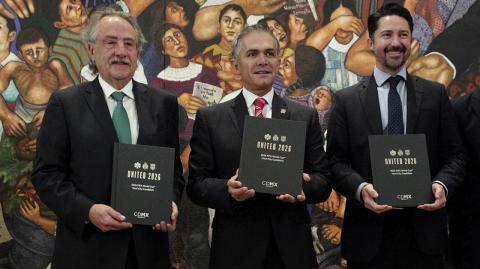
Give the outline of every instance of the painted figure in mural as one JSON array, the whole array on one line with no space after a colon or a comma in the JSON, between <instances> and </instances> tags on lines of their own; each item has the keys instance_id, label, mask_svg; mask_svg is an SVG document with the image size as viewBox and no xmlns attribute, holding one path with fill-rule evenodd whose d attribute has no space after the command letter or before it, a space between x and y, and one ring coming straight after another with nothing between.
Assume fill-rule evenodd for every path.
<instances>
[{"instance_id":1,"label":"painted figure in mural","mask_svg":"<svg viewBox=\"0 0 480 269\"><path fill-rule=\"evenodd\" d=\"M443 268L445 250L448 239L445 203L462 181L465 167L465 156L448 97L444 87L440 84L424 80L407 73L406 65L411 49L413 21L408 10L397 4L386 4L369 17L368 28L370 34L368 43L375 56L376 62L373 76L368 80L337 92L334 107L330 116L328 128L327 156L331 159L334 188L347 198L342 234L342 256L347 259L348 268ZM375 201L378 195L373 186L368 143L368 135L425 133L432 180L433 203L420 205L416 208L406 208L394 211L391 205L379 205ZM402 106L400 110L393 109L389 92L394 90L398 95L396 107ZM390 81L399 79L395 88L390 89Z\"/></svg>"},{"instance_id":2,"label":"painted figure in mural","mask_svg":"<svg viewBox=\"0 0 480 269\"><path fill-rule=\"evenodd\" d=\"M242 87L241 77L234 72L234 69L231 63L232 57L232 43L234 39L242 30L246 24L246 15L243 9L239 5L231 4L226 6L220 11L218 19L219 23L219 32L221 39L218 44L214 44L204 49L203 53L194 57L193 61L217 70L217 75L220 80L220 85L224 90L225 94L227 94Z\"/></svg>"},{"instance_id":3,"label":"painted figure in mural","mask_svg":"<svg viewBox=\"0 0 480 269\"><path fill-rule=\"evenodd\" d=\"M35 117L35 125L39 128L45 107L53 91L66 88L73 85L73 84L62 63L55 59L48 61L51 49L47 36L38 29L30 28L20 31L17 41L17 46L19 49L19 55L24 62L13 61L9 63L0 70L0 92L6 89L10 81L14 81L18 89L19 93L14 111L10 111L0 96L0 119L3 125L5 134L11 136L27 136L27 123L31 122ZM31 141L27 146L31 150L35 150L35 141Z\"/></svg>"},{"instance_id":4,"label":"painted figure in mural","mask_svg":"<svg viewBox=\"0 0 480 269\"><path fill-rule=\"evenodd\" d=\"M56 39L53 45L52 58L61 60L66 67L71 78L75 84L79 84L81 80L80 73L83 66L87 65L89 61L87 49L86 48L82 41L81 33L87 22L88 15L86 9L80 0L52 0L48 1L42 1L42 11L55 28L60 30Z\"/></svg>"},{"instance_id":5,"label":"painted figure in mural","mask_svg":"<svg viewBox=\"0 0 480 269\"><path fill-rule=\"evenodd\" d=\"M262 25L266 28L270 29L279 42L280 46L280 53L279 51L280 59L280 70L282 70L281 66L285 62L287 57L291 57L294 53L294 50L288 47L290 42L289 41L289 34L286 27L282 25L280 21L272 17L266 18L259 20L258 24ZM288 85L284 84L284 80L280 73L276 75L273 87L276 94L281 94L285 88L291 85L291 84Z\"/></svg>"},{"instance_id":6,"label":"painted figure in mural","mask_svg":"<svg viewBox=\"0 0 480 269\"><path fill-rule=\"evenodd\" d=\"M326 59L326 73L324 78L322 84L329 87L333 92L355 84L359 81L359 77L355 74L345 69L344 63L347 53L352 45L364 31L364 27L360 19L355 16L355 5L354 1L336 0L326 2L324 9L324 18L329 18L329 23L312 33L308 38L306 44L314 47L322 51Z\"/></svg>"},{"instance_id":7,"label":"painted figure in mural","mask_svg":"<svg viewBox=\"0 0 480 269\"><path fill-rule=\"evenodd\" d=\"M52 267L62 268L170 268L168 236L166 232L174 230L178 213L176 204L180 199L184 183L181 173L181 166L178 149L178 106L175 97L147 87L132 80L138 58L144 39L140 29L134 18L129 14L108 9L87 24L84 35L91 61L95 63L99 73L98 79L67 90L55 92L50 99L39 134L36 166L32 174L32 181L41 200L56 213L59 220L56 233ZM114 142L119 139L111 117L116 105L124 105L129 122L124 143L130 143L162 146L176 149L171 224L167 224L162 220L152 227L132 224L125 221L125 217L110 207L111 163ZM113 97L118 93L123 93L122 101L117 104Z\"/></svg>"},{"instance_id":8,"label":"painted figure in mural","mask_svg":"<svg viewBox=\"0 0 480 269\"><path fill-rule=\"evenodd\" d=\"M331 191L330 184L327 179L328 170L323 147L323 139L316 111L280 97L274 93L272 86L279 66L279 44L274 35L262 26L254 25L246 28L234 42L233 48L234 66L237 73L242 76L244 87L235 99L211 107L198 109L191 142L190 171L187 192L191 199L199 205L215 209L210 262L210 268L318 268L313 248L308 214L306 203L313 203L325 200ZM253 115L261 113L267 118L280 118L304 121L308 124L305 159L305 172L302 193L295 197L289 194L276 196L263 194L256 194L254 190L243 187L237 173L241 147L241 135L245 115ZM257 98L267 101L264 108L256 111L254 103Z\"/></svg>"},{"instance_id":9,"label":"painted figure in mural","mask_svg":"<svg viewBox=\"0 0 480 269\"><path fill-rule=\"evenodd\" d=\"M465 180L461 186L449 202L450 216L449 230L452 242L453 258L453 264L456 269L480 268L480 246L478 243L480 239L480 231L478 228L480 224L480 199L477 198L480 191L480 175L478 166L480 159L480 142L479 138L480 130L480 88L476 88L471 94L457 98L452 102L452 106L455 112L460 129L461 136L463 140L469 158L467 163Z\"/></svg>"},{"instance_id":10,"label":"painted figure in mural","mask_svg":"<svg viewBox=\"0 0 480 269\"><path fill-rule=\"evenodd\" d=\"M62 63L56 59L48 61L51 49L48 39L44 33L37 29L28 28L21 31L18 36L17 43L19 56L24 61L11 61L0 70L0 92L4 90L12 80L16 84L19 94L16 100L13 110L9 109L1 97L0 116L5 133L0 143L1 164L6 188L2 201L7 225L13 238L12 246L9 253L9 263L16 268L44 268L50 261L53 251L53 236L56 225L56 217L38 198L29 178L24 174L31 170L37 143L37 134L42 121L46 104L54 91L65 88L73 84Z\"/></svg>"},{"instance_id":11,"label":"painted figure in mural","mask_svg":"<svg viewBox=\"0 0 480 269\"><path fill-rule=\"evenodd\" d=\"M168 60L169 64L166 69L162 70L157 76L149 85L155 88L165 90L174 94L177 98L179 105L183 107L187 113L194 115L199 108L207 105L201 98L193 96L192 93L195 81L202 82L212 85L218 86L219 82L214 70L200 64L192 62L188 59L189 51L189 44L183 32L179 27L172 24L165 24L156 35L158 40L156 44L157 50L161 53L168 56ZM188 143L191 137L194 119L190 117L184 130L180 135L180 139ZM182 166L185 172L188 168L188 153Z\"/></svg>"},{"instance_id":12,"label":"painted figure in mural","mask_svg":"<svg viewBox=\"0 0 480 269\"><path fill-rule=\"evenodd\" d=\"M273 14L282 8L285 3L285 0L235 0L231 1L227 0L200 0L196 2L201 2L203 3L196 15L192 31L196 40L204 41L213 39L220 33L219 28L220 26L218 22L219 14L227 5L234 4L239 5L244 11L247 17L258 15L262 16L266 15Z\"/></svg>"},{"instance_id":13,"label":"painted figure in mural","mask_svg":"<svg viewBox=\"0 0 480 269\"><path fill-rule=\"evenodd\" d=\"M195 40L192 36L191 30L193 23L193 17L198 5L192 1L186 0L170 0L168 1L157 1L149 8L147 13L150 19L147 23L151 24L147 27L147 48L142 57L141 61L145 68L145 72L148 82L150 82L155 79L159 72L166 68L168 66L167 57L156 49L156 35L162 28L165 23L171 24L175 25L181 29L185 35L189 43L190 54L193 55L202 51L205 46Z\"/></svg>"},{"instance_id":14,"label":"painted figure in mural","mask_svg":"<svg viewBox=\"0 0 480 269\"><path fill-rule=\"evenodd\" d=\"M0 65L2 69L8 62L14 61L21 61L16 54L10 51L11 45L16 39L16 29L14 21L11 19L6 17L0 16ZM5 103L10 107L12 107L16 101L19 93L13 81L10 81L7 87L1 94ZM3 124L0 124L0 141L3 133Z\"/></svg>"},{"instance_id":15,"label":"painted figure in mural","mask_svg":"<svg viewBox=\"0 0 480 269\"><path fill-rule=\"evenodd\" d=\"M150 86L173 93L177 98L179 104L185 113L180 113L186 117L186 124L180 132L180 157L182 164L184 176L188 176L188 162L191 149L189 143L191 138L194 121L194 115L200 107L206 106L206 103L200 98L192 95L195 82L200 82L219 87L219 82L215 70L189 60L189 53L190 51L189 42L182 29L176 25L170 24L165 24L156 34L156 48L158 52L168 57L166 61L168 65L165 69L160 72L155 79L151 81ZM179 240L174 240L174 247L178 241L182 243L183 248L178 250L182 253L174 253L174 257L176 256L185 255L186 263L193 268L205 268L208 263L209 248L208 243L208 215L206 209L193 204L188 198L184 198L180 207L183 210L179 217L178 230L176 235ZM172 261L181 264L181 259Z\"/></svg>"}]
</instances>

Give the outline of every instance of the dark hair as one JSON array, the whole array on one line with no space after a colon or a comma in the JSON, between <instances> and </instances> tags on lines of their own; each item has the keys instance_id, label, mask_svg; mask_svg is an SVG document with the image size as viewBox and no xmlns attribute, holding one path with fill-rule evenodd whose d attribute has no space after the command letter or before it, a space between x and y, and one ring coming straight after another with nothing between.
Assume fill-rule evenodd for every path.
<instances>
[{"instance_id":1,"label":"dark hair","mask_svg":"<svg viewBox=\"0 0 480 269\"><path fill-rule=\"evenodd\" d=\"M220 22L225 13L231 10L240 13L240 14L243 19L245 24L246 24L246 21L247 17L245 12L242 7L236 4L230 4L221 9L218 20Z\"/></svg>"},{"instance_id":2,"label":"dark hair","mask_svg":"<svg viewBox=\"0 0 480 269\"><path fill-rule=\"evenodd\" d=\"M258 21L257 24L259 24L266 28L267 29L269 29L267 21L272 21L272 20L278 23L284 30L286 34L287 38L287 48L290 43L290 31L289 27L275 17L265 17Z\"/></svg>"},{"instance_id":3,"label":"dark hair","mask_svg":"<svg viewBox=\"0 0 480 269\"><path fill-rule=\"evenodd\" d=\"M369 36L372 37L378 28L378 24L379 20L383 17L394 15L399 16L403 18L408 22L409 26L411 32L413 32L413 21L412 17L407 9L400 5L396 3L390 3L385 5L384 5L374 13L368 17L368 26Z\"/></svg>"},{"instance_id":4,"label":"dark hair","mask_svg":"<svg viewBox=\"0 0 480 269\"><path fill-rule=\"evenodd\" d=\"M165 33L171 29L175 29L179 30L186 38L186 36L182 29L178 26L174 24L166 23L164 23L162 27L155 33L154 40L154 45L158 53L161 54L163 50L163 43L162 41L165 34Z\"/></svg>"},{"instance_id":5,"label":"dark hair","mask_svg":"<svg viewBox=\"0 0 480 269\"><path fill-rule=\"evenodd\" d=\"M352 12L353 16L359 17L356 11L356 0L329 0L325 2L323 9L323 24L326 25L330 20L330 18L333 12L341 5L346 8L347 8Z\"/></svg>"},{"instance_id":6,"label":"dark hair","mask_svg":"<svg viewBox=\"0 0 480 269\"><path fill-rule=\"evenodd\" d=\"M47 19L49 21L52 23L56 21L61 21L59 7L62 1L63 0L50 0L46 1L41 1L41 9L42 13Z\"/></svg>"},{"instance_id":7,"label":"dark hair","mask_svg":"<svg viewBox=\"0 0 480 269\"><path fill-rule=\"evenodd\" d=\"M305 88L310 89L313 87L318 85L322 80L324 76L326 68L326 61L324 56L322 52L314 47L302 45L296 48L295 55L295 64L296 72L298 76L302 81Z\"/></svg>"},{"instance_id":8,"label":"dark hair","mask_svg":"<svg viewBox=\"0 0 480 269\"><path fill-rule=\"evenodd\" d=\"M6 25L8 29L8 32L16 31L16 27L15 22L14 20L2 15L0 15L0 17L4 18L6 21Z\"/></svg>"},{"instance_id":9,"label":"dark hair","mask_svg":"<svg viewBox=\"0 0 480 269\"><path fill-rule=\"evenodd\" d=\"M39 29L35 28L25 28L27 29L22 29L18 35L16 42L16 45L19 50L23 45L30 44L43 40L46 46L50 48L50 42L48 38L44 32Z\"/></svg>"}]
</instances>

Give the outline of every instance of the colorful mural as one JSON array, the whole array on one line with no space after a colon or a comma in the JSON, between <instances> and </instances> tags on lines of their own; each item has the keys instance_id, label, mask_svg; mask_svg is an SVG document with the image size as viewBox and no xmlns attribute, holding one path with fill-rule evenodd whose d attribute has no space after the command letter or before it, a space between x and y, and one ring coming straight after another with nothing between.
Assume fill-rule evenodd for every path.
<instances>
[{"instance_id":1,"label":"colorful mural","mask_svg":"<svg viewBox=\"0 0 480 269\"><path fill-rule=\"evenodd\" d=\"M0 268L46 268L51 261L57 218L39 199L29 179L36 151L36 136L41 125L45 106L52 92L94 79L97 73L89 67L88 51L81 40L81 32L93 10L109 7L128 12L137 17L147 40L135 79L158 89L174 93L180 105L180 119L181 157L184 175L188 176L189 143L196 111L201 107L233 98L242 86L242 80L232 70L231 44L234 38L246 25L260 23L271 29L280 42L281 64L274 86L276 93L316 109L325 134L334 93L371 75L376 60L368 45L367 16L384 3L397 2L404 5L413 15L415 24L413 35L412 53L407 63L409 73L446 85L451 98L467 94L480 85L480 2L473 0L309 0L302 1L278 0L64 0L0 0L0 253ZM207 268L209 252L209 223L213 215L207 209L194 206L185 194L181 204L178 229L171 237L172 253L172 268ZM325 203L311 205L311 227L319 269L342 269L349 263L340 256L342 225L346 199L333 191ZM206 98L197 92L202 88L219 98Z\"/></svg>"}]
</instances>

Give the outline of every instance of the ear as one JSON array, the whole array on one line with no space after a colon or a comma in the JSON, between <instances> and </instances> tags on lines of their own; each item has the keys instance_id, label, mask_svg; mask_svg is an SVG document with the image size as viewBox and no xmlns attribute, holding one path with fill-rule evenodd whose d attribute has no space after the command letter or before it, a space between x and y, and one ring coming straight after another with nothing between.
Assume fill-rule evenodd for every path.
<instances>
[{"instance_id":1,"label":"ear","mask_svg":"<svg viewBox=\"0 0 480 269\"><path fill-rule=\"evenodd\" d=\"M234 73L237 75L241 75L239 63L240 62L236 59L232 59L231 62L231 64L233 68Z\"/></svg>"},{"instance_id":2,"label":"ear","mask_svg":"<svg viewBox=\"0 0 480 269\"><path fill-rule=\"evenodd\" d=\"M8 39L7 39L9 43L13 42L15 40L16 36L16 31L10 31L8 34Z\"/></svg>"},{"instance_id":3,"label":"ear","mask_svg":"<svg viewBox=\"0 0 480 269\"><path fill-rule=\"evenodd\" d=\"M89 58L92 60L94 56L94 46L91 44L87 44L87 47Z\"/></svg>"},{"instance_id":4,"label":"ear","mask_svg":"<svg viewBox=\"0 0 480 269\"><path fill-rule=\"evenodd\" d=\"M368 38L367 43L368 41L368 45L371 51L375 50L374 49L373 47L374 43L371 37L370 36L369 34Z\"/></svg>"},{"instance_id":5,"label":"ear","mask_svg":"<svg viewBox=\"0 0 480 269\"><path fill-rule=\"evenodd\" d=\"M64 23L60 21L55 21L53 24L53 25L55 28L60 29L66 28L66 27L65 23Z\"/></svg>"},{"instance_id":6,"label":"ear","mask_svg":"<svg viewBox=\"0 0 480 269\"><path fill-rule=\"evenodd\" d=\"M53 47L51 46L50 45L48 49L48 53L49 59L52 54L53 52Z\"/></svg>"}]
</instances>

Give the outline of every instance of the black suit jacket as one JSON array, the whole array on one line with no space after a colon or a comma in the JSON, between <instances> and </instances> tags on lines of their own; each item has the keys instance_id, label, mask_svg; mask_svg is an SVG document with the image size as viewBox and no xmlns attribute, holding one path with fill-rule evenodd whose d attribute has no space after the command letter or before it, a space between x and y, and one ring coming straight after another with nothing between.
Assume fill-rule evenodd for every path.
<instances>
[{"instance_id":1,"label":"black suit jacket","mask_svg":"<svg viewBox=\"0 0 480 269\"><path fill-rule=\"evenodd\" d=\"M342 233L342 254L348 260L359 262L369 261L378 251L381 240L384 215L375 213L367 209L355 197L356 190L362 182L372 182L368 137L369 135L382 134L382 126L378 95L375 79L371 78L338 92L329 122L327 144L327 155L331 163L334 188L347 197L347 203ZM464 171L464 154L451 107L445 89L439 84L431 82L409 75L406 82L407 92L407 115L406 132L410 134L425 134L432 180L438 180L445 184L450 196L462 180ZM418 245L421 250L429 254L442 253L447 240L447 216L444 209L433 212L428 212L423 210L413 209L412 218Z\"/></svg>"},{"instance_id":2,"label":"black suit jacket","mask_svg":"<svg viewBox=\"0 0 480 269\"><path fill-rule=\"evenodd\" d=\"M90 207L94 204L110 204L113 144L118 140L100 83L96 80L67 90L55 92L49 101L38 139L38 150L36 166L32 174L32 181L41 200L58 215L58 220L53 263L53 268L124 268L130 240L133 240L140 268L170 268L168 241L167 234L163 232L153 231L151 227L134 225L133 230L102 232L91 223L86 223ZM175 97L135 82L133 86L139 125L139 134L137 144L154 145L176 148L174 195L177 205L184 183L181 173L181 166L178 155L178 106Z\"/></svg>"},{"instance_id":3,"label":"black suit jacket","mask_svg":"<svg viewBox=\"0 0 480 269\"><path fill-rule=\"evenodd\" d=\"M244 120L248 113L244 97L241 93L233 100L211 107L198 110L191 140L190 172L187 188L187 192L192 201L202 206L216 209L215 217L213 221L213 234L211 250L210 268L228 269L261 269L265 259L267 244L272 234L287 269L308 268L318 268L313 249L309 215L305 203L292 204L276 200L274 196L256 193L254 197L243 202L237 202L228 194L227 180L234 175L239 166ZM331 189L326 177L328 170L323 149L323 141L317 113L311 109L281 98L274 95L272 107L272 117L303 121L307 122L307 133L304 172L311 174L311 181L302 185L309 203L324 201L330 193Z\"/></svg>"},{"instance_id":4,"label":"black suit jacket","mask_svg":"<svg viewBox=\"0 0 480 269\"><path fill-rule=\"evenodd\" d=\"M480 89L476 89L475 91L468 95L457 98L452 103L453 109L457 117L457 121L462 139L469 158L467 162L465 179L463 183L456 192L452 198L449 206L452 210L452 216L456 216L460 214L480 213L480 200L478 196L480 192L480 109Z\"/></svg>"}]
</instances>

